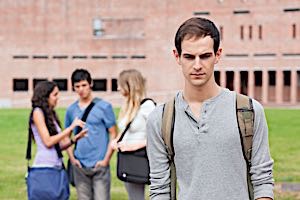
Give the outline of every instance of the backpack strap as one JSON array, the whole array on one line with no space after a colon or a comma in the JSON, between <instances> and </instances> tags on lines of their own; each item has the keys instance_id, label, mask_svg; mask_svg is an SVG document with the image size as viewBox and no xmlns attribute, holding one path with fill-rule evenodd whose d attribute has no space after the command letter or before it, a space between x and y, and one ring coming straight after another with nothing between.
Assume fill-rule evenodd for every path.
<instances>
[{"instance_id":1,"label":"backpack strap","mask_svg":"<svg viewBox=\"0 0 300 200\"><path fill-rule=\"evenodd\" d=\"M250 200L254 200L253 186L251 182L250 176L250 172L252 149L253 132L254 120L254 111L253 106L252 99L245 95L237 94L236 97L236 112L239 131L240 135L241 143L243 154L247 164L247 174L248 188L249 196ZM173 144L173 135L175 119L175 98L165 104L163 109L162 122L162 137L165 143L167 150L170 166L171 191L171 200L176 200L176 170L175 166L174 159L175 154Z\"/></svg>"},{"instance_id":2,"label":"backpack strap","mask_svg":"<svg viewBox=\"0 0 300 200\"><path fill-rule=\"evenodd\" d=\"M247 176L248 188L249 196L250 200L254 199L253 186L251 181L250 172L251 162L252 148L252 144L254 132L253 128L254 126L254 111L253 106L252 99L247 96L240 94L236 93L236 112L238 125L240 136L243 154L247 164Z\"/></svg>"},{"instance_id":3,"label":"backpack strap","mask_svg":"<svg viewBox=\"0 0 300 200\"><path fill-rule=\"evenodd\" d=\"M162 137L166 146L169 161L170 165L170 179L171 183L170 184L171 196L171 200L175 200L176 198L176 182L177 184L176 177L176 169L174 161L175 151L174 153L173 140L173 135L175 119L175 98L173 98L173 99L165 104L163 109L162 120Z\"/></svg>"}]
</instances>

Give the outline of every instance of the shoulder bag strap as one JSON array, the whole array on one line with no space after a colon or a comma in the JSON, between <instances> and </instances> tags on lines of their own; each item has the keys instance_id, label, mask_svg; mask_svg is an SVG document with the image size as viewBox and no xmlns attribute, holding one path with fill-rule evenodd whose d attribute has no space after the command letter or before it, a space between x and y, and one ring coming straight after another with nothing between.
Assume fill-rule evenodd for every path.
<instances>
[{"instance_id":1,"label":"shoulder bag strap","mask_svg":"<svg viewBox=\"0 0 300 200\"><path fill-rule=\"evenodd\" d=\"M85 110L82 117L81 118L82 121L86 122L86 120L90 112L96 103L97 102L101 100L98 98L94 98L93 100L88 106ZM76 129L76 134L80 132L82 129L83 128L79 127ZM75 150L77 146L77 142L75 142L74 146L74 150Z\"/></svg>"},{"instance_id":2,"label":"shoulder bag strap","mask_svg":"<svg viewBox=\"0 0 300 200\"><path fill-rule=\"evenodd\" d=\"M130 127L131 124L134 119L134 117L127 125L121 135L117 142L121 142L122 140L125 135L125 134ZM141 106L144 102L145 103L148 99L149 100L153 101L154 104L156 105L156 104L153 99L147 98L143 99L140 103Z\"/></svg>"},{"instance_id":3,"label":"shoulder bag strap","mask_svg":"<svg viewBox=\"0 0 300 200\"><path fill-rule=\"evenodd\" d=\"M147 101L149 100L153 102L155 106L156 104L156 102L151 98L145 98L141 101L140 105L141 105Z\"/></svg>"},{"instance_id":4,"label":"shoulder bag strap","mask_svg":"<svg viewBox=\"0 0 300 200\"><path fill-rule=\"evenodd\" d=\"M29 118L28 125L28 137L26 153L26 158L28 162L27 165L29 170L29 162L32 157L31 156L31 150L32 144L33 132L31 126L31 125L33 121L32 117L34 109L34 107L31 111ZM55 149L59 157L61 156L59 155L63 155L62 154L59 148L60 148L58 143L57 145L56 143L55 148ZM62 167L65 168L63 161L62 163Z\"/></svg>"},{"instance_id":5,"label":"shoulder bag strap","mask_svg":"<svg viewBox=\"0 0 300 200\"><path fill-rule=\"evenodd\" d=\"M27 145L26 154L26 158L28 161L28 167L29 165L29 161L31 158L31 147L33 134L31 126L32 118L33 108L32 111L31 111L28 123L28 138Z\"/></svg>"},{"instance_id":6,"label":"shoulder bag strap","mask_svg":"<svg viewBox=\"0 0 300 200\"><path fill-rule=\"evenodd\" d=\"M175 200L176 198L176 186L177 182L176 173L176 169L174 161L175 152L174 151L173 141L173 137L175 118L175 98L165 104L164 106L162 120L162 137L164 141L167 148L168 158L170 162L170 178L171 182L170 186L171 194L171 200Z\"/></svg>"}]
</instances>

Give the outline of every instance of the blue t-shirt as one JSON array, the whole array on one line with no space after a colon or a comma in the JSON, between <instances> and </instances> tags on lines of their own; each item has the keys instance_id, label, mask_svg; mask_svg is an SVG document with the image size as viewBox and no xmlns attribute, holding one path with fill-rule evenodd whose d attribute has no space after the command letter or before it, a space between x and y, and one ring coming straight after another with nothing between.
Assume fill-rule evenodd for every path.
<instances>
[{"instance_id":1,"label":"blue t-shirt","mask_svg":"<svg viewBox=\"0 0 300 200\"><path fill-rule=\"evenodd\" d=\"M88 128L88 136L80 139L77 143L76 148L74 152L74 156L80 161L83 166L88 168L95 166L96 162L104 159L108 146L109 140L109 136L108 129L115 125L116 123L114 112L111 104L102 100L98 99L95 101L94 99L95 104L88 116L86 120L86 124L84 128ZM71 105L67 108L65 119L65 127L70 126L76 116L81 119L85 109L80 109L77 101ZM76 134L76 129L74 131Z\"/></svg>"}]
</instances>

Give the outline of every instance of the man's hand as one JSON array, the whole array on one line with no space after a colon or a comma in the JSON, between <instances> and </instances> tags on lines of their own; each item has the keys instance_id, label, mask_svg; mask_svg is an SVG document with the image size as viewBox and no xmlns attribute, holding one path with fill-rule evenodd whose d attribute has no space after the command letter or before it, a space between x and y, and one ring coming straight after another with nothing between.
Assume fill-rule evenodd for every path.
<instances>
[{"instance_id":1,"label":"man's hand","mask_svg":"<svg viewBox=\"0 0 300 200\"><path fill-rule=\"evenodd\" d=\"M108 161L102 160L100 161L98 161L95 166L95 168L103 167L107 167L109 163Z\"/></svg>"},{"instance_id":2,"label":"man's hand","mask_svg":"<svg viewBox=\"0 0 300 200\"><path fill-rule=\"evenodd\" d=\"M82 168L82 166L79 160L78 160L74 158L75 159L70 159L71 163L76 166L80 168Z\"/></svg>"}]
</instances>

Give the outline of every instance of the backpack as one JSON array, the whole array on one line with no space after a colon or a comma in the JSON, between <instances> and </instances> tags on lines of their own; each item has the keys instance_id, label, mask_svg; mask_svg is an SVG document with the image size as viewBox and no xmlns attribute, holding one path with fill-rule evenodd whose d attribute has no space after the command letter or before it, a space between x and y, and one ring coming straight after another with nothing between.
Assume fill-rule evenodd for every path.
<instances>
[{"instance_id":1,"label":"backpack","mask_svg":"<svg viewBox=\"0 0 300 200\"><path fill-rule=\"evenodd\" d=\"M252 146L253 133L254 119L254 111L253 106L252 99L247 96L236 93L236 112L237 120L240 136L241 145L243 153L243 155L247 165L247 176L249 199L254 200L253 186L251 182L250 175L251 160ZM171 195L171 200L176 200L176 169L174 161L174 156L175 156L173 144L173 137L175 117L175 98L165 104L163 109L162 124L162 137L166 146L166 148L170 165Z\"/></svg>"}]
</instances>

